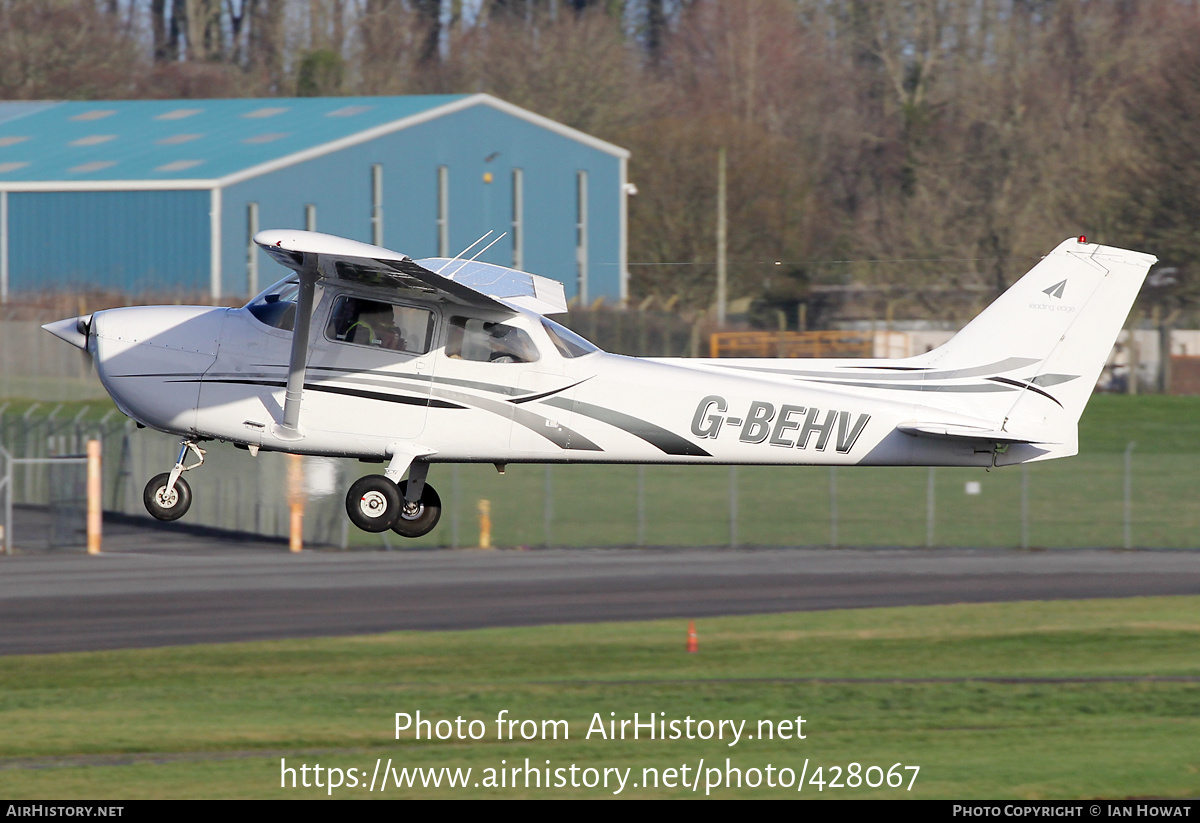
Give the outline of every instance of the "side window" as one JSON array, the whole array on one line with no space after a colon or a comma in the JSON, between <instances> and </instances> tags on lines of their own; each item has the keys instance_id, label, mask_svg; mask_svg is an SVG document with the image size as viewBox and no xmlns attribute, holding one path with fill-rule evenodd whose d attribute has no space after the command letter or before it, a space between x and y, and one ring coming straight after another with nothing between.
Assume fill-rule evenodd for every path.
<instances>
[{"instance_id":1,"label":"side window","mask_svg":"<svg viewBox=\"0 0 1200 823\"><path fill-rule=\"evenodd\" d=\"M523 330L513 326L471 318L455 317L450 319L446 353L448 358L480 362L505 363L525 363L539 360L539 354L529 335Z\"/></svg>"},{"instance_id":2,"label":"side window","mask_svg":"<svg viewBox=\"0 0 1200 823\"><path fill-rule=\"evenodd\" d=\"M414 354L425 354L431 347L434 321L432 312L424 309L341 295L336 301L326 328L326 336L332 340Z\"/></svg>"}]
</instances>

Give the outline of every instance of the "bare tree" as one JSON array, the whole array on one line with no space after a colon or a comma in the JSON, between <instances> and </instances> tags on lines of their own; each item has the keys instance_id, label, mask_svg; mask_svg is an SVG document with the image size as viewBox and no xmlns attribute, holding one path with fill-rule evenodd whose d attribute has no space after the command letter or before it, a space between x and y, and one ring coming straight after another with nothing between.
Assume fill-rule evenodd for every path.
<instances>
[{"instance_id":1,"label":"bare tree","mask_svg":"<svg viewBox=\"0 0 1200 823\"><path fill-rule=\"evenodd\" d=\"M119 19L105 13L93 3L70 0L4 0L0 5L0 96L7 99L98 98L120 98L134 95L143 70L137 43L124 31Z\"/></svg>"}]
</instances>

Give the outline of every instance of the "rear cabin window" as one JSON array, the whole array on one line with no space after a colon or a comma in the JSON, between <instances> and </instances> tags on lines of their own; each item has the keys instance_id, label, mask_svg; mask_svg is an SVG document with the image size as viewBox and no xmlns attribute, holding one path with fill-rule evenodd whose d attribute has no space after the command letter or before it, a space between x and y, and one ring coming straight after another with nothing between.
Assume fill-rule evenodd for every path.
<instances>
[{"instance_id":1,"label":"rear cabin window","mask_svg":"<svg viewBox=\"0 0 1200 823\"><path fill-rule=\"evenodd\" d=\"M504 324L471 318L455 317L450 319L446 351L448 358L480 362L505 363L527 363L539 360L539 354L529 335L522 329Z\"/></svg>"},{"instance_id":2,"label":"rear cabin window","mask_svg":"<svg viewBox=\"0 0 1200 823\"><path fill-rule=\"evenodd\" d=\"M326 336L332 340L411 354L425 354L431 349L434 326L434 314L426 309L342 295L336 300L326 328Z\"/></svg>"}]
</instances>

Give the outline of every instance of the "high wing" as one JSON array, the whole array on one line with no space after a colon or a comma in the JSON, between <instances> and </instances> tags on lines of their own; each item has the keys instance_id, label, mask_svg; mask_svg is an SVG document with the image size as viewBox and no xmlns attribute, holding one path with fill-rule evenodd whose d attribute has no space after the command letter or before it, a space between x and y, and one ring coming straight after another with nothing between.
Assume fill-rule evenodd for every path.
<instances>
[{"instance_id":1,"label":"high wing","mask_svg":"<svg viewBox=\"0 0 1200 823\"><path fill-rule=\"evenodd\" d=\"M508 313L523 310L545 315L565 312L567 307L563 285L551 279L483 262L436 258L417 261L406 255L366 243L314 232L294 230L264 230L255 235L254 241L279 263L302 274L310 271L319 279L348 281L393 290L397 295L448 302Z\"/></svg>"},{"instance_id":2,"label":"high wing","mask_svg":"<svg viewBox=\"0 0 1200 823\"><path fill-rule=\"evenodd\" d=\"M276 434L285 439L302 439L299 420L316 283L322 280L341 280L392 289L396 294L455 303L512 314L522 309L543 314L567 311L563 286L546 278L474 261L449 261L443 266L452 270L445 275L432 271L406 255L360 242L314 232L294 230L264 230L253 238L273 259L298 273L300 282L282 421Z\"/></svg>"}]
</instances>

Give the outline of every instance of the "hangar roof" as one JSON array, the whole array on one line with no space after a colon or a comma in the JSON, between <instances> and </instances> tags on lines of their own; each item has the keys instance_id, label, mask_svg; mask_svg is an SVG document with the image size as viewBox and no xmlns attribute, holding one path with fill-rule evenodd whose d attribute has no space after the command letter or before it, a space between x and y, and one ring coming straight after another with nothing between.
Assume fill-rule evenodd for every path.
<instances>
[{"instance_id":1,"label":"hangar roof","mask_svg":"<svg viewBox=\"0 0 1200 823\"><path fill-rule=\"evenodd\" d=\"M76 101L0 102L0 190L40 190L134 188L208 188L228 184L476 105L488 105L613 155L627 157L628 151L485 94L372 97L266 98L199 100Z\"/></svg>"}]
</instances>

